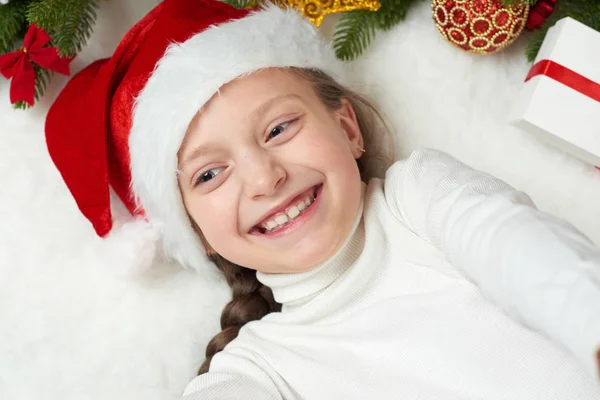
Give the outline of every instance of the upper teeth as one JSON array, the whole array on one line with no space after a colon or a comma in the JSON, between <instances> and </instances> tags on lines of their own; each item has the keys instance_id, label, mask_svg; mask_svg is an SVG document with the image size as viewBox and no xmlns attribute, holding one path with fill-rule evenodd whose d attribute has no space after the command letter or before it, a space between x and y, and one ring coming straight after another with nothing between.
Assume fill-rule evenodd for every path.
<instances>
[{"instance_id":1,"label":"upper teeth","mask_svg":"<svg viewBox=\"0 0 600 400\"><path fill-rule=\"evenodd\" d=\"M313 200L312 196L310 196L305 199L298 202L298 203L287 208L284 213L280 213L262 223L261 222L261 226L267 230L270 231L276 228L284 225L293 220L297 217L307 208L312 204Z\"/></svg>"}]
</instances>

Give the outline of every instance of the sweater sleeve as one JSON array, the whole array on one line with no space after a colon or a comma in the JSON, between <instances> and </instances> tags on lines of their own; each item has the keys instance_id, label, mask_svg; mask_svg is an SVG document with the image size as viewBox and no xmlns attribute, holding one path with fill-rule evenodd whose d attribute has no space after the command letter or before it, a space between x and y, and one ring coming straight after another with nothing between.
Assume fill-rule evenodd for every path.
<instances>
[{"instance_id":1,"label":"sweater sleeve","mask_svg":"<svg viewBox=\"0 0 600 400\"><path fill-rule=\"evenodd\" d=\"M181 400L231 400L248 399L281 400L282 398L278 393L271 390L261 382L250 379L243 375L239 375L227 373L213 373L209 372L196 378L189 384Z\"/></svg>"},{"instance_id":2,"label":"sweater sleeve","mask_svg":"<svg viewBox=\"0 0 600 400\"><path fill-rule=\"evenodd\" d=\"M599 373L595 354L600 348L600 250L571 225L537 209L529 197L490 175L475 170L439 151L424 149L413 152L407 159L397 162L387 172L385 182L386 201L393 214L415 233L427 240L444 253L449 261L480 287L483 295L525 326L537 331L566 348L597 378Z\"/></svg>"},{"instance_id":3,"label":"sweater sleeve","mask_svg":"<svg viewBox=\"0 0 600 400\"><path fill-rule=\"evenodd\" d=\"M182 400L229 400L250 399L273 400L282 400L283 397L268 374L248 359L229 354L219 353L219 362L214 369L212 364L209 372L198 376L188 384L182 396Z\"/></svg>"}]
</instances>

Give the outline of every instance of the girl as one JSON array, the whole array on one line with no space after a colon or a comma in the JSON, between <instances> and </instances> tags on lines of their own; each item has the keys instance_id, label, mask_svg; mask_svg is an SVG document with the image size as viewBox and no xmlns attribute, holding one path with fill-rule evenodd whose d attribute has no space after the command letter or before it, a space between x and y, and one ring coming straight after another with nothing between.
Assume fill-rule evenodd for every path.
<instances>
[{"instance_id":1,"label":"girl","mask_svg":"<svg viewBox=\"0 0 600 400\"><path fill-rule=\"evenodd\" d=\"M213 0L165 0L127 34L112 57L90 65L69 83L47 115L48 149L84 214L103 237L112 229L109 184L132 214L145 217L130 223L139 228L136 241L160 234L165 255L207 274L207 255L224 274L234 294L221 317L222 331L209 343L200 373L185 390L184 399L597 399L600 395L597 360L600 343L600 251L571 226L537 210L527 196L486 174L474 170L436 150L420 149L388 168L384 179L371 178L376 152L376 111L359 96L344 87L344 68L307 22L294 12L271 7L258 11L236 10Z\"/></svg>"}]
</instances>

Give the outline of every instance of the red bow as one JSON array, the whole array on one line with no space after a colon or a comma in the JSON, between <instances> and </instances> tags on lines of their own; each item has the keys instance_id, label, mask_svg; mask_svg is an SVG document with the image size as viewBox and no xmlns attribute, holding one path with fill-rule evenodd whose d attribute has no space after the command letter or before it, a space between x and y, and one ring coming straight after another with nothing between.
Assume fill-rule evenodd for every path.
<instances>
[{"instance_id":1,"label":"red bow","mask_svg":"<svg viewBox=\"0 0 600 400\"><path fill-rule=\"evenodd\" d=\"M0 73L7 79L12 78L10 93L10 101L13 104L19 101L24 101L33 107L34 99L36 78L34 69L31 61L44 68L53 71L66 75L70 75L69 68L69 64L72 58L63 58L59 57L57 49L53 47L43 47L52 39L48 34L34 24L31 24L25 36L23 46L20 50L0 56Z\"/></svg>"}]
</instances>

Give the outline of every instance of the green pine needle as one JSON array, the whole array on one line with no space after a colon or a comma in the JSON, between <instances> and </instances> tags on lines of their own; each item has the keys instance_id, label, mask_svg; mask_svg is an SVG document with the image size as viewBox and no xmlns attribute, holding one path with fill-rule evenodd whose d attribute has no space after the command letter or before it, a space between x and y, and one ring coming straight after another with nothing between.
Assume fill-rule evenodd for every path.
<instances>
[{"instance_id":1,"label":"green pine needle","mask_svg":"<svg viewBox=\"0 0 600 400\"><path fill-rule=\"evenodd\" d=\"M343 60L350 60L355 58L363 52L375 35L375 24L373 21L375 17L374 12L361 10L344 13L340 18L335 28L333 35L333 44L335 53L337 57Z\"/></svg>"},{"instance_id":2,"label":"green pine needle","mask_svg":"<svg viewBox=\"0 0 600 400\"><path fill-rule=\"evenodd\" d=\"M375 12L369 11L354 11L343 14L335 28L333 35L333 45L337 57L343 60L349 60L356 59L368 46L376 34L376 30L389 30L403 20L412 6L416 3L425 0L381 0L381 6L379 10Z\"/></svg>"},{"instance_id":3,"label":"green pine needle","mask_svg":"<svg viewBox=\"0 0 600 400\"><path fill-rule=\"evenodd\" d=\"M257 1L255 0L221 0L224 2L238 9L242 9L247 7L251 7L255 5Z\"/></svg>"},{"instance_id":4,"label":"green pine needle","mask_svg":"<svg viewBox=\"0 0 600 400\"><path fill-rule=\"evenodd\" d=\"M424 0L380 0L381 6L379 10L376 13L378 17L375 21L376 25L376 28L383 30L388 30L397 25L397 24L405 19L408 12L415 4Z\"/></svg>"},{"instance_id":5,"label":"green pine needle","mask_svg":"<svg viewBox=\"0 0 600 400\"><path fill-rule=\"evenodd\" d=\"M548 30L543 28L533 33L527 45L525 52L526 57L529 62L533 62L537 56L540 49L546 33Z\"/></svg>"},{"instance_id":6,"label":"green pine needle","mask_svg":"<svg viewBox=\"0 0 600 400\"><path fill-rule=\"evenodd\" d=\"M56 47L59 51L59 55L65 57L71 57L76 55L80 51L91 35L96 17L96 9L99 7L98 0L39 0L30 4L27 13L27 18L30 23L35 23L51 35L52 39L52 45Z\"/></svg>"},{"instance_id":7,"label":"green pine needle","mask_svg":"<svg viewBox=\"0 0 600 400\"><path fill-rule=\"evenodd\" d=\"M0 55L14 50L16 42L23 37L27 28L27 24L25 14L29 1L12 1L5 5L0 5Z\"/></svg>"},{"instance_id":8,"label":"green pine needle","mask_svg":"<svg viewBox=\"0 0 600 400\"><path fill-rule=\"evenodd\" d=\"M31 107L24 101L19 101L14 104L13 105L13 109L17 110L25 110Z\"/></svg>"}]
</instances>

